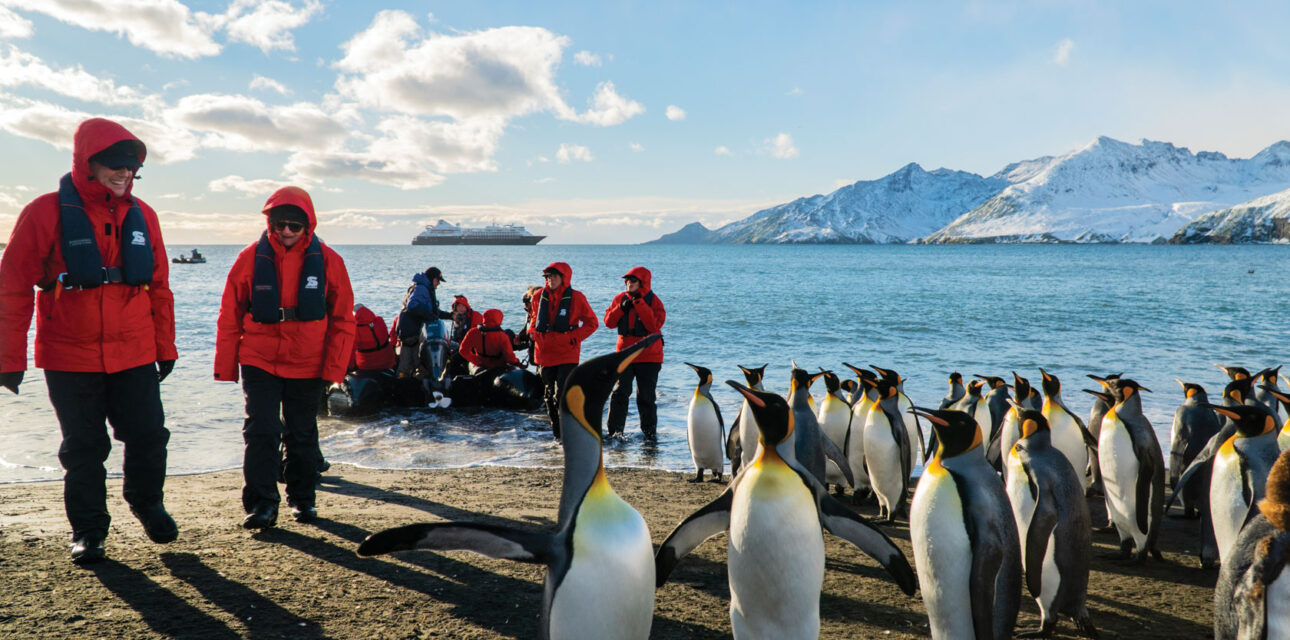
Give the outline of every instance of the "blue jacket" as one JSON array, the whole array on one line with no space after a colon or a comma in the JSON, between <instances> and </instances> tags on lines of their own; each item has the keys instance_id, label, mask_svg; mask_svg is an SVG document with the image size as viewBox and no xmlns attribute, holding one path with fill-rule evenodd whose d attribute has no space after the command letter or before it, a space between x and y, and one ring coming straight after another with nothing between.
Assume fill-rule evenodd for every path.
<instances>
[{"instance_id":1,"label":"blue jacket","mask_svg":"<svg viewBox=\"0 0 1290 640\"><path fill-rule=\"evenodd\" d=\"M427 322L452 318L452 313L440 310L435 290L430 281L423 273L418 273L413 276L413 285L409 288L398 323L399 327L398 332L400 338L410 338L419 336L421 328Z\"/></svg>"}]
</instances>

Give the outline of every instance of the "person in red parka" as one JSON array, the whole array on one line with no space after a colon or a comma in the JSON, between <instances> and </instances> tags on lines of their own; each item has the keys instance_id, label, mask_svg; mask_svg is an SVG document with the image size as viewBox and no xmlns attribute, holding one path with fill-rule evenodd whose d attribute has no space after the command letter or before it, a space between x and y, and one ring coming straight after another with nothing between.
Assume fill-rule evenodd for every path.
<instances>
[{"instance_id":1,"label":"person in red parka","mask_svg":"<svg viewBox=\"0 0 1290 640\"><path fill-rule=\"evenodd\" d=\"M61 178L59 191L37 197L20 212L0 263L0 385L17 394L27 366L27 335L35 305L36 314L35 365L45 370L45 382L63 435L58 456L64 471L64 505L72 530L71 559L81 565L105 558L104 542L111 519L106 505L105 466L111 446L105 423L111 422L113 436L124 444L123 496L151 540L161 544L177 539L178 528L163 506L169 433L165 426L159 384L172 370L177 357L172 293L168 284L168 261L156 212L132 194L133 181L146 156L146 146L120 124L98 117L81 122L74 134L72 171Z\"/></svg>"},{"instance_id":2,"label":"person in red parka","mask_svg":"<svg viewBox=\"0 0 1290 640\"><path fill-rule=\"evenodd\" d=\"M604 316L605 327L617 327L618 336L616 350L621 351L635 344L645 337L660 332L666 317L664 305L652 291L650 271L641 265L630 270L623 276L625 289L614 298ZM623 371L611 396L607 425L608 435L620 434L624 432L628 403L634 380L637 387L637 407L642 431L647 438L655 438L657 426L656 387L663 360L663 341L659 340L648 347Z\"/></svg>"},{"instance_id":3,"label":"person in red parka","mask_svg":"<svg viewBox=\"0 0 1290 640\"><path fill-rule=\"evenodd\" d=\"M482 325L471 328L463 338L460 348L461 356L479 370L476 375L480 372L501 368L507 365L522 366L513 351L510 336L502 329L501 325L504 318L503 312L497 309L489 309L484 312Z\"/></svg>"},{"instance_id":4,"label":"person in red parka","mask_svg":"<svg viewBox=\"0 0 1290 640\"><path fill-rule=\"evenodd\" d=\"M396 363L394 346L384 320L374 312L362 304L356 304L354 308L355 326L354 346L349 365L350 371L381 371L393 369Z\"/></svg>"},{"instance_id":5,"label":"person in red parka","mask_svg":"<svg viewBox=\"0 0 1290 640\"><path fill-rule=\"evenodd\" d=\"M559 406L565 378L579 364L581 343L599 328L598 319L583 294L571 288L571 267L565 262L553 262L544 269L543 274L545 285L539 294L532 323L527 329L533 340L533 362L539 366L544 390L544 398L555 438L560 440Z\"/></svg>"},{"instance_id":6,"label":"person in red parka","mask_svg":"<svg viewBox=\"0 0 1290 640\"><path fill-rule=\"evenodd\" d=\"M316 217L311 198L302 188L285 186L270 196L262 210L268 222L258 241L240 252L229 272L218 319L214 371L215 380L237 382L240 374L245 398L244 451L242 502L247 515L242 524L247 529L262 529L276 525L279 500L277 481L280 471L286 484L287 501L297 522L307 522L316 518L315 483L321 464L316 418L324 382L343 382L355 335L352 290L343 259L315 235Z\"/></svg>"},{"instance_id":7,"label":"person in red parka","mask_svg":"<svg viewBox=\"0 0 1290 640\"><path fill-rule=\"evenodd\" d=\"M470 329L481 325L484 321L483 317L479 312L472 309L467 298L461 295L456 295L452 307L452 327L451 338L453 342L459 343L463 340L465 335Z\"/></svg>"}]
</instances>

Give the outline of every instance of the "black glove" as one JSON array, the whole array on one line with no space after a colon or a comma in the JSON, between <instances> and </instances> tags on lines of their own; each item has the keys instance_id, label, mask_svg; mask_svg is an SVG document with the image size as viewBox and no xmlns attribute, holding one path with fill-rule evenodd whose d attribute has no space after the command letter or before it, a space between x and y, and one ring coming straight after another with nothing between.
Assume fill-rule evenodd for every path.
<instances>
[{"instance_id":1,"label":"black glove","mask_svg":"<svg viewBox=\"0 0 1290 640\"><path fill-rule=\"evenodd\" d=\"M8 389L16 395L19 393L19 386L23 379L24 375L24 371L17 371L13 372L0 373L0 386Z\"/></svg>"},{"instance_id":2,"label":"black glove","mask_svg":"<svg viewBox=\"0 0 1290 640\"><path fill-rule=\"evenodd\" d=\"M157 361L158 381L163 381L172 371L175 364L175 360L162 360Z\"/></svg>"},{"instance_id":3,"label":"black glove","mask_svg":"<svg viewBox=\"0 0 1290 640\"><path fill-rule=\"evenodd\" d=\"M632 308L632 300L630 296L624 296L621 301L619 306L622 311L626 312Z\"/></svg>"},{"instance_id":4,"label":"black glove","mask_svg":"<svg viewBox=\"0 0 1290 640\"><path fill-rule=\"evenodd\" d=\"M634 291L629 294L632 300L639 300L643 298L643 296L640 291Z\"/></svg>"}]
</instances>

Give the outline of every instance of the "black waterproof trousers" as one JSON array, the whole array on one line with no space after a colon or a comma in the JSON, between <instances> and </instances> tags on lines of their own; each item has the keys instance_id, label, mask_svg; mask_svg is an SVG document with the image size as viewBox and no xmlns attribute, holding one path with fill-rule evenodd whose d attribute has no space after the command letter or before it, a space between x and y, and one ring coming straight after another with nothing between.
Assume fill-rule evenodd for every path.
<instances>
[{"instance_id":1,"label":"black waterproof trousers","mask_svg":"<svg viewBox=\"0 0 1290 640\"><path fill-rule=\"evenodd\" d=\"M156 366L152 363L115 373L44 371L48 392L62 431L59 459L64 471L64 502L74 539L91 532L106 538L111 518L106 506L105 463L112 446L105 425L111 424L113 437L124 444L123 495L130 507L141 510L163 501L169 432L165 427Z\"/></svg>"},{"instance_id":2,"label":"black waterproof trousers","mask_svg":"<svg viewBox=\"0 0 1290 640\"><path fill-rule=\"evenodd\" d=\"M561 437L560 410L560 401L564 388L565 381L569 374L577 365L572 363L540 367L540 377L542 381L544 397L547 411L552 424L553 435L558 441Z\"/></svg>"},{"instance_id":3,"label":"black waterproof trousers","mask_svg":"<svg viewBox=\"0 0 1290 640\"><path fill-rule=\"evenodd\" d=\"M646 437L655 437L657 426L656 393L657 380L661 369L661 363L643 363L633 362L623 371L611 395L607 426L608 435L620 434L624 431L627 415L629 398L632 393L634 379L637 387L636 404L642 432Z\"/></svg>"},{"instance_id":4,"label":"black waterproof trousers","mask_svg":"<svg viewBox=\"0 0 1290 640\"><path fill-rule=\"evenodd\" d=\"M321 461L318 439L317 416L323 385L321 378L300 379L282 378L250 365L241 365L241 373L246 415L243 429L244 451L242 503L247 514L260 504L267 503L278 504L280 500L277 484L280 472L285 482L288 503L297 506L314 506L316 480ZM282 459L285 448L285 467Z\"/></svg>"}]
</instances>

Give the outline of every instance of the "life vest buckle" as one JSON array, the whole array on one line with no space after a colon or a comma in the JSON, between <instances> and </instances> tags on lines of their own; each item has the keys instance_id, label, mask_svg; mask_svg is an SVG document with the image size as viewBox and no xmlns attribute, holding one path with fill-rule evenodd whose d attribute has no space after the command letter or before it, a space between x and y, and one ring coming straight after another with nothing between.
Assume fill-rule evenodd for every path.
<instances>
[{"instance_id":1,"label":"life vest buckle","mask_svg":"<svg viewBox=\"0 0 1290 640\"><path fill-rule=\"evenodd\" d=\"M297 307L291 307L289 308L279 308L279 322L294 321L298 320L297 315Z\"/></svg>"}]
</instances>

